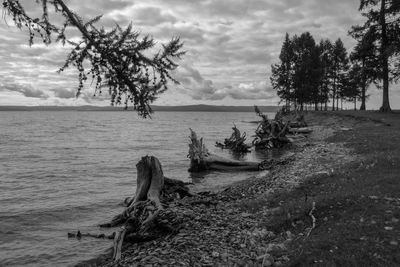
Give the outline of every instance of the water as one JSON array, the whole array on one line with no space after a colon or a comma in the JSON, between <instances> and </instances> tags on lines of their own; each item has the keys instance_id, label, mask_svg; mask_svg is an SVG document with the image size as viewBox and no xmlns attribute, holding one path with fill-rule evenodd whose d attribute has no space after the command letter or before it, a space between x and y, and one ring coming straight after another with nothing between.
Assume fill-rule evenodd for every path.
<instances>
[{"instance_id":1,"label":"water","mask_svg":"<svg viewBox=\"0 0 400 267\"><path fill-rule=\"evenodd\" d=\"M195 183L192 190L208 190L225 186L230 183L250 176L253 173L210 173L191 176L187 171L189 160L187 159L189 128L194 129L198 135L204 137L207 147L216 153L235 158L227 152L214 147L215 141L231 136L231 128L234 122L241 131L246 131L250 137L257 125L244 122L258 120L254 113L160 112L154 115L153 120L146 120L139 118L133 112L77 112L71 111L45 112L36 112L0 112L0 266L70 266L100 254L112 245L110 241L89 239L76 240L67 238L67 233L77 231L98 233L113 231L96 228L98 224L108 220L124 208L118 204L127 196L132 196L135 190L136 171L135 166L142 156L151 155L158 157L163 166L164 174L168 177ZM251 153L246 156L242 160L260 160L272 155Z\"/></svg>"}]
</instances>

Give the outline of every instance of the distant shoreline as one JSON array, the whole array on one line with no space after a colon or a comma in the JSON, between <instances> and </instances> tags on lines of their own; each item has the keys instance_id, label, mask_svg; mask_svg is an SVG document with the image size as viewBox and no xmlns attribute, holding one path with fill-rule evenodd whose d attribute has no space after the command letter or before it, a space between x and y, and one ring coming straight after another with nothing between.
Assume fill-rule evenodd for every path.
<instances>
[{"instance_id":1,"label":"distant shoreline","mask_svg":"<svg viewBox=\"0 0 400 267\"><path fill-rule=\"evenodd\" d=\"M196 105L174 106L156 106L156 105L151 108L156 112L160 111L167 112L254 112L254 106L225 106L203 105ZM125 111L124 106L92 106L86 105L88 106L0 106L0 111L114 111ZM258 106L262 112L276 112L279 108L279 106ZM128 111L134 111L132 107L128 107Z\"/></svg>"}]
</instances>

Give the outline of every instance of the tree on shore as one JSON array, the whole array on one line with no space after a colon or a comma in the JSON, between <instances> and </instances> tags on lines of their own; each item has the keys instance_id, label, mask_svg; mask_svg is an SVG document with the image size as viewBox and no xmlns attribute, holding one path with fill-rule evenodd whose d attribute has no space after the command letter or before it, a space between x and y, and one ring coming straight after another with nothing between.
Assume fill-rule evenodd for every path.
<instances>
[{"instance_id":1,"label":"tree on shore","mask_svg":"<svg viewBox=\"0 0 400 267\"><path fill-rule=\"evenodd\" d=\"M399 69L400 64L394 60L399 58L400 52L399 44L400 44L400 0L360 0L360 5L359 10L365 12L361 14L368 20L362 25L353 26L350 33L354 38L360 42L362 42L366 35L370 35L371 42L376 48L378 52L378 58L375 62L376 73L375 82L382 81L383 96L382 105L379 111L386 112L392 111L391 110L389 99L389 83L394 80L398 79L400 74Z\"/></svg>"},{"instance_id":2,"label":"tree on shore","mask_svg":"<svg viewBox=\"0 0 400 267\"><path fill-rule=\"evenodd\" d=\"M346 100L354 102L354 110L357 110L357 99L361 99L361 93L364 87L364 80L362 74L363 70L361 65L357 62L353 63L350 68L347 76L345 82L342 94L343 96ZM365 95L364 98L365 100ZM365 106L365 101L364 104Z\"/></svg>"},{"instance_id":3,"label":"tree on shore","mask_svg":"<svg viewBox=\"0 0 400 267\"><path fill-rule=\"evenodd\" d=\"M293 85L295 89L295 97L300 105L300 109L303 110L305 104L313 104L315 109L318 110L319 94L319 87L321 79L321 65L319 53L319 49L316 44L314 39L309 32L305 32L298 37L296 35L293 40L294 54L294 62Z\"/></svg>"},{"instance_id":4,"label":"tree on shore","mask_svg":"<svg viewBox=\"0 0 400 267\"><path fill-rule=\"evenodd\" d=\"M285 39L282 46L281 51L279 56L280 62L279 64L274 64L271 66L272 74L270 78L271 83L273 88L277 91L278 96L285 101L286 106L290 105L293 100L292 83L293 59L293 44L288 33L286 33ZM297 101L294 101L295 106Z\"/></svg>"},{"instance_id":5,"label":"tree on shore","mask_svg":"<svg viewBox=\"0 0 400 267\"><path fill-rule=\"evenodd\" d=\"M372 35L371 37L371 32L367 32L357 44L354 49L350 55L350 59L353 65L353 66L357 66L352 70L351 75L353 79L358 79L357 85L359 86L360 92L360 97L361 103L360 110L366 110L367 87L377 78L377 74L375 66L375 62L379 60L377 54L377 49L373 42L375 41Z\"/></svg>"},{"instance_id":6,"label":"tree on shore","mask_svg":"<svg viewBox=\"0 0 400 267\"><path fill-rule=\"evenodd\" d=\"M124 30L119 25L109 30L94 26L101 19L101 15L86 22L66 5L63 0L40 0L32 1L41 7L41 16L36 18L28 15L24 7L26 3L16 0L3 0L3 7L5 14L10 16L18 28L27 30L29 34L29 44L32 45L36 37L40 38L47 45L54 41L61 42L64 46L67 42L72 48L70 53L60 71L72 66L77 69L79 82L77 90L78 96L89 77L95 85L95 95L101 94L104 87L108 89L111 99L111 104L125 104L126 109L129 103L133 103L134 108L141 116L146 117L153 113L150 105L157 97L167 89L168 81L179 83L171 75L171 71L175 70L179 65L175 62L186 53L182 50L183 45L179 38L174 38L168 43L162 46L161 50L150 57L147 52L156 45L153 38L147 35L141 37L139 33L133 30L131 24ZM81 35L81 40L76 42L68 41L67 32L71 27L79 31ZM53 18L58 15L62 18L62 23L57 25L52 22L58 20Z\"/></svg>"},{"instance_id":7,"label":"tree on shore","mask_svg":"<svg viewBox=\"0 0 400 267\"><path fill-rule=\"evenodd\" d=\"M325 47L321 45L317 45L313 37L308 31L299 36L295 35L291 38L287 33L281 49L280 58L280 62L271 66L272 74L270 78L272 86L277 92L278 96L288 104L292 104L297 109L303 110L309 105L313 105L315 110L319 110L318 105L324 102L327 106L329 92L331 85L330 77L331 73L331 51L332 46L330 41L325 41ZM325 48L328 52L323 55Z\"/></svg>"},{"instance_id":8,"label":"tree on shore","mask_svg":"<svg viewBox=\"0 0 400 267\"><path fill-rule=\"evenodd\" d=\"M328 108L329 95L331 90L332 58L333 50L333 46L330 40L329 39L325 39L320 41L319 48L320 52L321 70L320 92L320 96L321 110L324 109L326 111ZM322 106L322 105L324 105L323 109Z\"/></svg>"},{"instance_id":9,"label":"tree on shore","mask_svg":"<svg viewBox=\"0 0 400 267\"><path fill-rule=\"evenodd\" d=\"M332 57L331 73L332 81L332 110L335 110L335 100L336 102L336 110L339 110L339 99L343 99L343 91L346 84L346 78L347 72L349 68L349 62L346 49L343 43L340 38L333 44Z\"/></svg>"}]
</instances>

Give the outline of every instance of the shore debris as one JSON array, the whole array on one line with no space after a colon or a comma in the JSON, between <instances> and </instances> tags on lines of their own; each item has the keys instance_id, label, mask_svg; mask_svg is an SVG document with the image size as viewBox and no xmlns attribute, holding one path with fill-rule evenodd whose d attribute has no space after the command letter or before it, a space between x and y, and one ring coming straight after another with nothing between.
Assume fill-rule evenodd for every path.
<instances>
[{"instance_id":1,"label":"shore debris","mask_svg":"<svg viewBox=\"0 0 400 267\"><path fill-rule=\"evenodd\" d=\"M190 165L189 172L198 172L210 170L227 171L258 171L269 170L278 165L282 165L286 164L294 159L293 153L285 157L274 159L268 159L261 162L246 161L242 161L234 160L226 158L210 153L207 149L203 141L203 138L198 139L196 132L190 129L191 133L189 141L189 151L188 156L190 159Z\"/></svg>"},{"instance_id":2,"label":"shore debris","mask_svg":"<svg viewBox=\"0 0 400 267\"><path fill-rule=\"evenodd\" d=\"M258 162L242 161L228 159L211 153L207 149L203 141L203 138L198 139L196 132L190 129L191 134L189 137L189 149L188 158L190 158L190 165L189 172L199 172L208 170L231 171L256 171L260 170L259 165L261 164Z\"/></svg>"},{"instance_id":3,"label":"shore debris","mask_svg":"<svg viewBox=\"0 0 400 267\"><path fill-rule=\"evenodd\" d=\"M216 142L216 147L219 147L223 149L229 149L234 152L237 153L246 153L250 152L251 145L245 143L246 139L246 133L241 134L240 130L237 128L235 124L234 123L234 127L232 127L233 132L231 136L231 137L224 139L224 143Z\"/></svg>"},{"instance_id":4,"label":"shore debris","mask_svg":"<svg viewBox=\"0 0 400 267\"><path fill-rule=\"evenodd\" d=\"M82 238L84 236L109 239L114 239L113 260L118 261L121 257L122 246L124 241L135 243L154 240L163 236L176 233L180 230L182 216L176 213L172 210L164 207L166 203L192 195L184 182L168 178L164 176L160 162L156 157L150 156L145 156L136 164L137 172L137 184L136 193L133 198L128 198L124 201L128 207L120 214L116 216L110 222L99 225L102 227L112 227L121 226L117 232L107 236L103 234L94 235L92 234L82 234L78 231L76 235L69 233L68 237Z\"/></svg>"},{"instance_id":5,"label":"shore debris","mask_svg":"<svg viewBox=\"0 0 400 267\"><path fill-rule=\"evenodd\" d=\"M291 143L290 139L287 138L286 134L288 133L290 121L285 123L283 120L283 116L278 112L273 120L269 120L267 115L262 113L256 105L255 110L256 114L262 118L262 120L259 124L255 132L255 137L252 143L256 149L260 149L281 148L286 145Z\"/></svg>"}]
</instances>

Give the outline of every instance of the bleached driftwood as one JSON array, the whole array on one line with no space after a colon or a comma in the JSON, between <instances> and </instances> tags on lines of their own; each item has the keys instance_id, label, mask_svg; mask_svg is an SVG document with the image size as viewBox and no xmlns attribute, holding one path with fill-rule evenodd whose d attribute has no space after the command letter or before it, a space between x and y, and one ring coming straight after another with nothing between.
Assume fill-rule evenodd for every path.
<instances>
[{"instance_id":1,"label":"bleached driftwood","mask_svg":"<svg viewBox=\"0 0 400 267\"><path fill-rule=\"evenodd\" d=\"M188 156L190 159L190 165L189 172L198 172L210 170L227 171L254 171L267 170L272 168L277 165L285 164L293 158L287 158L273 159L265 160L261 162L243 161L233 160L216 155L209 152L206 147L204 143L202 138L198 138L196 133L190 128L191 133L189 143L189 151Z\"/></svg>"},{"instance_id":2,"label":"bleached driftwood","mask_svg":"<svg viewBox=\"0 0 400 267\"><path fill-rule=\"evenodd\" d=\"M120 214L114 217L111 222L100 225L102 227L113 227L123 225L115 234L114 239L114 250L113 259L116 261L121 258L122 245L125 240L151 240L172 232L177 231L179 224L177 216L173 211L164 208L162 202L174 199L177 195L181 198L191 195L188 189L183 182L164 177L161 165L158 159L152 156L147 156L142 158L136 166L137 170L137 185L135 197L126 199L127 208Z\"/></svg>"},{"instance_id":3,"label":"bleached driftwood","mask_svg":"<svg viewBox=\"0 0 400 267\"><path fill-rule=\"evenodd\" d=\"M301 128L306 127L308 126L305 120L305 117L303 113L296 111L294 121L291 122L290 125L291 128Z\"/></svg>"},{"instance_id":4,"label":"bleached driftwood","mask_svg":"<svg viewBox=\"0 0 400 267\"><path fill-rule=\"evenodd\" d=\"M307 127L303 127L301 128L289 128L288 131L289 133L294 134L299 134L299 133L303 134L307 134L312 132L313 130L311 128Z\"/></svg>"},{"instance_id":5,"label":"bleached driftwood","mask_svg":"<svg viewBox=\"0 0 400 267\"><path fill-rule=\"evenodd\" d=\"M237 153L245 153L250 152L251 145L249 145L245 143L246 139L246 133L241 134L239 129L238 129L235 124L232 128L233 132L232 135L224 140L224 143L216 142L216 146L225 149L229 149L234 152Z\"/></svg>"},{"instance_id":6,"label":"bleached driftwood","mask_svg":"<svg viewBox=\"0 0 400 267\"><path fill-rule=\"evenodd\" d=\"M258 149L280 148L285 146L293 142L304 139L306 137L303 135L297 135L300 134L307 134L313 131L312 129L307 127L304 114L296 111L290 116L286 108L283 108L277 112L273 120L268 120L267 116L260 111L256 105L255 110L256 114L262 118L262 120L259 124L256 130L255 138L252 143Z\"/></svg>"},{"instance_id":7,"label":"bleached driftwood","mask_svg":"<svg viewBox=\"0 0 400 267\"><path fill-rule=\"evenodd\" d=\"M189 138L189 151L188 156L190 159L190 165L189 172L198 172L208 170L234 171L253 171L259 170L259 163L255 162L249 162L233 160L218 156L209 152L204 143L202 138L198 139L196 134L191 128L190 130L191 134Z\"/></svg>"},{"instance_id":8,"label":"bleached driftwood","mask_svg":"<svg viewBox=\"0 0 400 267\"><path fill-rule=\"evenodd\" d=\"M273 120L269 121L267 118L263 118L263 120L258 126L255 132L255 138L252 143L255 145L256 149L280 148L291 142L286 135L288 132L290 122L283 123L282 121L278 120Z\"/></svg>"}]
</instances>

